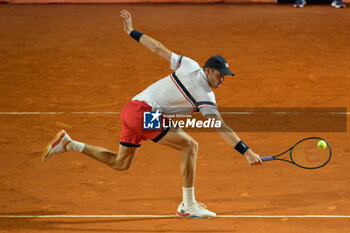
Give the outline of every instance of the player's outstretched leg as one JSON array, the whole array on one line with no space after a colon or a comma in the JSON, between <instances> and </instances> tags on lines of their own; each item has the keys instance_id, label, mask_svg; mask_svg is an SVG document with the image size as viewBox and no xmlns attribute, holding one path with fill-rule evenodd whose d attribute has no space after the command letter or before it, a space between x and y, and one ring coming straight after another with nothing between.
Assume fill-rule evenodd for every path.
<instances>
[{"instance_id":1,"label":"player's outstretched leg","mask_svg":"<svg viewBox=\"0 0 350 233\"><path fill-rule=\"evenodd\" d=\"M115 153L109 150L102 147L101 147L85 144L85 146L82 153L83 153L94 159L95 159L107 165L116 170L120 170L120 171L129 169L130 166L135 156L140 148L138 147L128 147L121 145L119 145L119 150L118 154Z\"/></svg>"},{"instance_id":2,"label":"player's outstretched leg","mask_svg":"<svg viewBox=\"0 0 350 233\"><path fill-rule=\"evenodd\" d=\"M118 154L115 153L105 148L91 145L72 140L68 134L64 130L60 130L53 139L46 147L42 155L42 161L44 162L48 160L52 155L56 154L60 154L69 151L81 152L96 160L105 164L116 170L127 170L130 166L133 160L139 149L138 147L128 147L120 145Z\"/></svg>"},{"instance_id":3,"label":"player's outstretched leg","mask_svg":"<svg viewBox=\"0 0 350 233\"><path fill-rule=\"evenodd\" d=\"M216 217L216 213L207 210L205 205L195 200L194 189L194 185L196 166L196 162L198 150L198 146L197 142L180 128L172 128L163 138L158 141L158 143L164 145L172 147L179 150L182 154L181 167L181 172L183 183L183 200L180 204L177 210L176 214L178 217L189 218L209 218Z\"/></svg>"}]
</instances>

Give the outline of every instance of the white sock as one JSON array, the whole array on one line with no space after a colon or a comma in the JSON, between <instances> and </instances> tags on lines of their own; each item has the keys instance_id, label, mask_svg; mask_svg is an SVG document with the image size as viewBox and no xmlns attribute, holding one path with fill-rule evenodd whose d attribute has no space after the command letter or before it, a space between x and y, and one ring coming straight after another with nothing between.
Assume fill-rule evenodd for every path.
<instances>
[{"instance_id":1,"label":"white sock","mask_svg":"<svg viewBox=\"0 0 350 233\"><path fill-rule=\"evenodd\" d=\"M71 140L71 141L67 146L67 150L70 151L79 152L83 152L85 145L85 143L82 143L77 141Z\"/></svg>"},{"instance_id":2,"label":"white sock","mask_svg":"<svg viewBox=\"0 0 350 233\"><path fill-rule=\"evenodd\" d=\"M187 188L183 187L183 202L185 206L186 207L190 206L196 203L194 192L194 187L191 187Z\"/></svg>"}]
</instances>

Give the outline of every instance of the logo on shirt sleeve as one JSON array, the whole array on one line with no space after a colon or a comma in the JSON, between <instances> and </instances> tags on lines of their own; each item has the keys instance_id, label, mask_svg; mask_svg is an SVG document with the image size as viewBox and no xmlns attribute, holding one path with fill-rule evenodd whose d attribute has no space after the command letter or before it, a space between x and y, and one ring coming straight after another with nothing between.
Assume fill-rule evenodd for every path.
<instances>
[{"instance_id":1,"label":"logo on shirt sleeve","mask_svg":"<svg viewBox=\"0 0 350 233\"><path fill-rule=\"evenodd\" d=\"M143 112L143 129L160 129L161 127L161 114L158 109L156 112Z\"/></svg>"}]
</instances>

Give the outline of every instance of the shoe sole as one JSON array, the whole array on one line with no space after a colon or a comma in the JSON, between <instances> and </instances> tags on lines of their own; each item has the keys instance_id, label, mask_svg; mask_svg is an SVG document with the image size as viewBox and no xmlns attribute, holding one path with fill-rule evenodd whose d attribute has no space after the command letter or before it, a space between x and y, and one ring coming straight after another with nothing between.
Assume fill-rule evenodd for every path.
<instances>
[{"instance_id":1,"label":"shoe sole","mask_svg":"<svg viewBox=\"0 0 350 233\"><path fill-rule=\"evenodd\" d=\"M347 6L345 5L337 5L332 3L331 6L337 8L335 9L344 8Z\"/></svg>"},{"instance_id":2,"label":"shoe sole","mask_svg":"<svg viewBox=\"0 0 350 233\"><path fill-rule=\"evenodd\" d=\"M183 214L177 211L176 214L177 217L182 218L190 218L201 219L205 219L214 218L212 217L202 217L189 214Z\"/></svg>"},{"instance_id":3,"label":"shoe sole","mask_svg":"<svg viewBox=\"0 0 350 233\"><path fill-rule=\"evenodd\" d=\"M43 162L47 161L50 157L52 153L53 148L59 144L64 136L66 135L66 132L64 130L60 130L56 135L50 142L46 147L42 155L42 162Z\"/></svg>"}]
</instances>

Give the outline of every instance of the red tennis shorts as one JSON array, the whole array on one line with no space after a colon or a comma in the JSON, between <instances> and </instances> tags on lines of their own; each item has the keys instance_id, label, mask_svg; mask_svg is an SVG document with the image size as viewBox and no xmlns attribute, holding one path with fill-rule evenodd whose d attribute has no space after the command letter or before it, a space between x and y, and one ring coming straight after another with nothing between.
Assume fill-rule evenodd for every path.
<instances>
[{"instance_id":1,"label":"red tennis shorts","mask_svg":"<svg viewBox=\"0 0 350 233\"><path fill-rule=\"evenodd\" d=\"M124 146L131 147L140 147L143 140L149 139L155 142L159 141L163 137L165 136L170 129L170 127L164 128L162 124L160 129L143 129L143 112L147 111L148 112L152 111L152 107L146 103L141 101L135 100L131 100L122 108L121 115L121 120L122 128L120 138L120 144ZM167 126L169 119L165 118Z\"/></svg>"}]
</instances>

